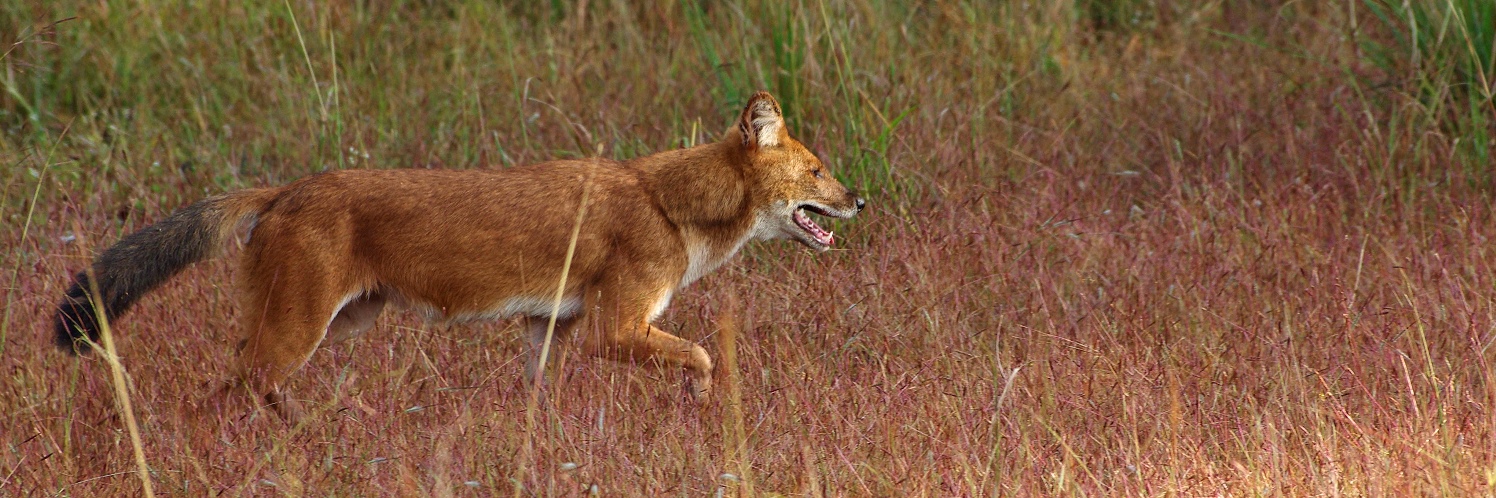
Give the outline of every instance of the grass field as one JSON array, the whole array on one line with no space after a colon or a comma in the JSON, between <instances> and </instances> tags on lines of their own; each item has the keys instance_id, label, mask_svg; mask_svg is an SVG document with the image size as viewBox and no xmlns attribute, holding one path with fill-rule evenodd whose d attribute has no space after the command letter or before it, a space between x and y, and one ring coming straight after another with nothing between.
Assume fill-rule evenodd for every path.
<instances>
[{"instance_id":1,"label":"grass field","mask_svg":"<svg viewBox=\"0 0 1496 498\"><path fill-rule=\"evenodd\" d=\"M1121 0L881 2L876 0L443 2L0 2L0 300L0 496L138 496L144 484L106 360L69 358L52 346L50 318L70 276L110 243L205 195L342 168L481 168L600 154L621 159L715 139L755 89L780 97L792 132L825 157L843 181L867 193L870 211L836 227L841 250L814 255L788 243L761 244L679 296L659 325L702 344L718 358L734 344L737 382L702 408L681 401L681 375L569 355L528 429L522 339L513 323L443 327L391 312L364 338L318 352L291 384L313 413L299 426L258 414L203 429L182 412L229 365L236 318L228 259L194 267L113 325L151 484L158 495L647 496L766 495L825 496L1471 496L1496 494L1496 217L1495 7L1483 0L1272 2Z\"/></svg>"}]
</instances>

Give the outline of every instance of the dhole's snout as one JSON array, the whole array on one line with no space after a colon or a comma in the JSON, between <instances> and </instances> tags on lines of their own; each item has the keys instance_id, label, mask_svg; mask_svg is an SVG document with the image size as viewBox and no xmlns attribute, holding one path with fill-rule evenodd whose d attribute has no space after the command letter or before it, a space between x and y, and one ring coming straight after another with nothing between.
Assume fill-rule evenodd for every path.
<instances>
[{"instance_id":1,"label":"dhole's snout","mask_svg":"<svg viewBox=\"0 0 1496 498\"><path fill-rule=\"evenodd\" d=\"M793 205L789 221L794 228L789 230L790 237L817 251L828 251L834 243L834 234L818 225L807 213L834 219L851 219L866 207L866 201L851 190L843 188L845 194L837 198L826 199L825 201L806 201Z\"/></svg>"},{"instance_id":2,"label":"dhole's snout","mask_svg":"<svg viewBox=\"0 0 1496 498\"><path fill-rule=\"evenodd\" d=\"M835 205L836 213L817 213L826 216L845 219L854 217L862 211L866 205L866 200L856 192L850 189L846 189L846 193L843 199Z\"/></svg>"}]
</instances>

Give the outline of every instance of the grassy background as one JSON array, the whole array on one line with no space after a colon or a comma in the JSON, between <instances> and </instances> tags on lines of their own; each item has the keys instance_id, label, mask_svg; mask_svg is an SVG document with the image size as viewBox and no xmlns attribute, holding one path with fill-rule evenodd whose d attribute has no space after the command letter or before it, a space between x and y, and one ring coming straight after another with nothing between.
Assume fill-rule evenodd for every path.
<instances>
[{"instance_id":1,"label":"grassy background","mask_svg":"<svg viewBox=\"0 0 1496 498\"><path fill-rule=\"evenodd\" d=\"M311 422L295 427L253 417L202 430L180 411L229 362L235 316L228 262L205 263L150 297L115 326L156 489L161 493L480 495L526 493L700 496L720 492L801 495L1470 495L1491 493L1496 477L1496 314L1493 236L1493 9L1484 0L1296 2L1059 1L1055 2L697 1L407 2L39 2L0 2L0 226L5 306L0 323L0 494L81 495L137 494L140 484L103 360L66 358L51 347L49 318L69 276L106 245L193 200L231 188L277 184L330 168L493 167L596 154L625 158L713 139L754 89L775 91L797 136L826 157L842 180L868 193L871 211L837 228L844 250L813 256L787 244L765 244L681 294L661 324L718 352L723 320L741 324L737 350L743 419L719 401L700 409L679 401L680 375L568 357L533 434L525 431L520 334L510 323L443 328L392 312L367 337L317 353L292 388L315 407Z\"/></svg>"}]
</instances>

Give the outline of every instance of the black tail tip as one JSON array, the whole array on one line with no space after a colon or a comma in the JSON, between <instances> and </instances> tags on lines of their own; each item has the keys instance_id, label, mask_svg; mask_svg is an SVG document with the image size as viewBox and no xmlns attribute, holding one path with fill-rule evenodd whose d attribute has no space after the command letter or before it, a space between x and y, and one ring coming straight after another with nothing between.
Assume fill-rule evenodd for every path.
<instances>
[{"instance_id":1,"label":"black tail tip","mask_svg":"<svg viewBox=\"0 0 1496 498\"><path fill-rule=\"evenodd\" d=\"M99 338L98 321L96 314L96 307L82 295L81 288L74 286L59 306L54 329L56 346L72 354L77 355L89 352L88 342L97 342Z\"/></svg>"}]
</instances>

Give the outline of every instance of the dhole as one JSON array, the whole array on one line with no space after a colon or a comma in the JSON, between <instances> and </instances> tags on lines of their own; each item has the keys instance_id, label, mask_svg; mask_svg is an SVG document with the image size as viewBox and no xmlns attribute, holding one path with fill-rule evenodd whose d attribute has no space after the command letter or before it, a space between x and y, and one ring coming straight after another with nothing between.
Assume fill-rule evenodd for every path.
<instances>
[{"instance_id":1,"label":"dhole","mask_svg":"<svg viewBox=\"0 0 1496 498\"><path fill-rule=\"evenodd\" d=\"M344 340L368 330L387 304L416 309L435 319L458 321L521 317L533 352L542 346L574 226L580 228L556 320L559 337L589 318L581 345L587 353L622 361L654 361L686 370L688 391L699 400L710 392L712 360L701 346L651 326L679 290L725 263L749 240L792 239L820 252L832 247L834 238L805 214L849 219L863 208L864 201L832 177L825 164L787 133L779 105L768 93L752 95L736 123L719 142L619 162L603 159L557 161L503 170L342 170L314 175L281 187L236 191L199 201L119 241L76 277L59 307L54 328L59 346L78 353L99 336L100 319L116 320L138 299L192 263L211 257L248 227L238 271L242 316L237 370L227 386L242 385L289 420L301 411L282 389L285 381L323 342ZM526 375L539 382L544 369L532 351ZM579 226L576 221L585 188L590 200Z\"/></svg>"}]
</instances>

